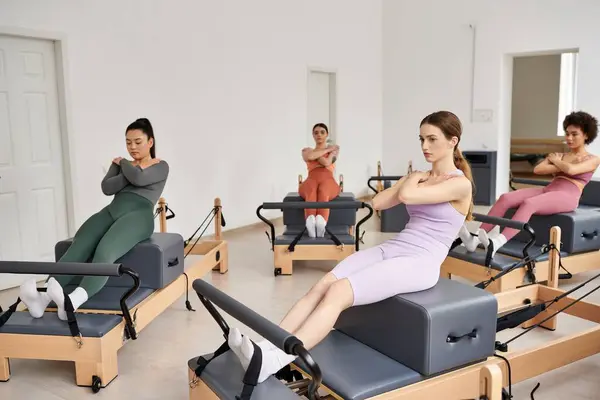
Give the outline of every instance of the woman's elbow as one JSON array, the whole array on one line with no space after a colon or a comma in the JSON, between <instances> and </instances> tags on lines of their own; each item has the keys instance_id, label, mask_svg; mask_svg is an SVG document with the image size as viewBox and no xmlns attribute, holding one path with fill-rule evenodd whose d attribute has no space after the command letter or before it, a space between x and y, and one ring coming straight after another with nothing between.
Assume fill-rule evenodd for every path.
<instances>
[{"instance_id":1,"label":"woman's elbow","mask_svg":"<svg viewBox=\"0 0 600 400\"><path fill-rule=\"evenodd\" d=\"M400 189L397 193L397 194L396 198L398 202L405 204L409 204L407 203L410 202L410 198L407 195L406 190Z\"/></svg>"},{"instance_id":2,"label":"woman's elbow","mask_svg":"<svg viewBox=\"0 0 600 400\"><path fill-rule=\"evenodd\" d=\"M372 199L371 203L372 207L375 211L380 211L382 206L380 196L376 195L372 198Z\"/></svg>"},{"instance_id":3,"label":"woman's elbow","mask_svg":"<svg viewBox=\"0 0 600 400\"><path fill-rule=\"evenodd\" d=\"M104 195L109 196L113 194L109 187L103 184L102 186L101 184L101 188Z\"/></svg>"}]
</instances>

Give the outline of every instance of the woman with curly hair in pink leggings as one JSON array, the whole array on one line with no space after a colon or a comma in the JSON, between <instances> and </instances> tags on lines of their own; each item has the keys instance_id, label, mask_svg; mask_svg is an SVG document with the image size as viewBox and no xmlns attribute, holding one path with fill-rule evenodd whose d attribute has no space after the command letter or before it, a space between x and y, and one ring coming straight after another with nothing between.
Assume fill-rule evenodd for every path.
<instances>
[{"instance_id":1,"label":"woman with curly hair in pink leggings","mask_svg":"<svg viewBox=\"0 0 600 400\"><path fill-rule=\"evenodd\" d=\"M532 215L547 215L574 211L578 206L580 198L585 185L589 182L600 163L600 158L588 152L586 146L596 138L598 130L598 122L596 118L587 113L580 111L569 114L563 121L566 142L570 149L568 153L553 153L548 155L546 159L534 167L534 173L540 175L554 175L553 179L546 187L525 188L502 194L487 215L503 218L508 209L518 208L512 219L517 221L528 222ZM480 226L477 236L473 236L464 225L460 230L459 236L467 250L473 252L480 242L486 250L492 245L492 255L520 231L512 228L505 228L502 232L495 230L496 226L486 223Z\"/></svg>"}]
</instances>

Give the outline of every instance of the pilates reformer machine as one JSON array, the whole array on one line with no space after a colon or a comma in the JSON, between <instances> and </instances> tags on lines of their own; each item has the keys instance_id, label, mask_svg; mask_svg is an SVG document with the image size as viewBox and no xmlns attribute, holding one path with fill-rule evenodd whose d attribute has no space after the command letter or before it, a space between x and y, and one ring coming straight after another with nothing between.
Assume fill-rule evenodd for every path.
<instances>
[{"instance_id":1,"label":"pilates reformer machine","mask_svg":"<svg viewBox=\"0 0 600 400\"><path fill-rule=\"evenodd\" d=\"M598 278L599 274L569 291L557 289L561 230L552 226L547 281L495 294L480 288L490 282L475 286L443 278L432 289L399 295L374 304L349 308L341 314L333 329L323 341L309 351L298 338L202 280L196 280L192 285L203 304L222 330L226 341L214 352L188 360L189 400L235 399L244 400L290 399L401 400L502 400L512 398L512 385L580 360L600 352L600 326L548 341L540 345L509 352L509 344L536 327L556 329L556 316L562 312L600 324L600 306L583 301L584 297L599 289L600 285L578 298L571 297L572 293ZM257 346L246 373L227 344L228 326L217 307L289 354L296 355L296 360L260 384L256 381L260 370L261 352ZM517 328L519 333L504 341L499 340L496 333Z\"/></svg>"},{"instance_id":2,"label":"pilates reformer machine","mask_svg":"<svg viewBox=\"0 0 600 400\"><path fill-rule=\"evenodd\" d=\"M216 198L212 209L195 233L187 241L179 234L166 232L166 220L176 216L162 198L159 202L155 217L160 217L160 232L156 232L147 240L140 243L113 264L9 261L0 261L0 273L93 276L108 276L109 280L104 288L74 312L68 296L75 286L71 285L64 288L68 321L61 321L56 314L56 305L52 302L40 319L32 318L28 311L17 311L20 298L5 311L0 308L0 381L7 382L10 377L10 359L26 359L71 361L75 363L76 385L81 386L90 386L95 394L118 376L118 350L130 340L137 340L141 331L185 293L187 310L194 311L189 301L188 292L193 281L216 269L221 273L227 272L228 252L227 242L221 238L221 228L225 226L220 199ZM58 261L72 242L72 238L56 243L55 256ZM212 240L200 240L213 219L215 232ZM185 269L184 262L189 254L197 256ZM204 230L196 239L195 235L204 225Z\"/></svg>"},{"instance_id":3,"label":"pilates reformer machine","mask_svg":"<svg viewBox=\"0 0 600 400\"><path fill-rule=\"evenodd\" d=\"M297 193L289 193L282 202L265 202L258 207L256 213L258 217L270 227L270 235L267 231L267 236L271 244L271 249L274 253L274 275L292 275L293 261L298 260L334 260L339 262L359 249L361 239L360 226L372 216L373 210L369 204L357 200L352 193L342 192L336 197L328 202L307 202ZM324 237L310 238L306 231L304 209L331 209ZM277 210L283 211L283 222L285 229L281 235L276 236L274 224L261 214L261 210ZM368 215L356 223L356 215L357 209L368 208Z\"/></svg>"},{"instance_id":4,"label":"pilates reformer machine","mask_svg":"<svg viewBox=\"0 0 600 400\"><path fill-rule=\"evenodd\" d=\"M500 248L492 258L481 246L474 252L467 252L460 239L457 239L442 266L442 277L449 277L455 275L477 283L494 276L494 281L487 289L493 292L499 292L518 287L525 284L546 280L548 272L550 233L551 227L558 226L562 232L562 240L560 257L561 279L569 279L574 274L586 271L600 269L600 181L590 181L584 190L578 208L572 212L549 215L533 215L527 224L509 221L504 224L520 231L517 235ZM526 179L514 179L515 183L531 185L545 185L550 182ZM497 219L486 215L474 214L475 221L496 224ZM516 210L511 208L504 217L509 218L513 216ZM513 266L517 260L524 260L517 269Z\"/></svg>"}]
</instances>

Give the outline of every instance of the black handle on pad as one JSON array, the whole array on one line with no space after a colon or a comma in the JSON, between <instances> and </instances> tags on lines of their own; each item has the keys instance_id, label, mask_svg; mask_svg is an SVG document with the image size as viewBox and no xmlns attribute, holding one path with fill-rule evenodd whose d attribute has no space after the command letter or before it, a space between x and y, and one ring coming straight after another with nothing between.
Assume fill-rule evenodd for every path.
<instances>
[{"instance_id":1,"label":"black handle on pad","mask_svg":"<svg viewBox=\"0 0 600 400\"><path fill-rule=\"evenodd\" d=\"M179 263L179 259L177 256L174 260L170 261L169 260L167 264L168 266L169 267L177 266Z\"/></svg>"},{"instance_id":2,"label":"black handle on pad","mask_svg":"<svg viewBox=\"0 0 600 400\"><path fill-rule=\"evenodd\" d=\"M63 262L18 261L0 261L0 273L29 274L49 274L60 275L117 276L122 276L122 264L97 263Z\"/></svg>"},{"instance_id":3,"label":"black handle on pad","mask_svg":"<svg viewBox=\"0 0 600 400\"><path fill-rule=\"evenodd\" d=\"M476 338L477 336L477 331L478 330L474 329L472 331L465 334L459 336L449 335L447 337L447 343L455 343L463 339L468 338Z\"/></svg>"},{"instance_id":4,"label":"black handle on pad","mask_svg":"<svg viewBox=\"0 0 600 400\"><path fill-rule=\"evenodd\" d=\"M403 176L373 176L368 179L367 183L368 187L372 190L377 194L378 193L377 189L372 186L371 183L373 181L387 181L387 180L391 181L395 181L399 180L403 178Z\"/></svg>"},{"instance_id":5,"label":"black handle on pad","mask_svg":"<svg viewBox=\"0 0 600 400\"><path fill-rule=\"evenodd\" d=\"M366 207L364 202L358 201L342 201L320 202L312 202L299 201L295 202L266 202L262 204L262 209L277 209L281 210L286 209L360 209Z\"/></svg>"},{"instance_id":6,"label":"black handle on pad","mask_svg":"<svg viewBox=\"0 0 600 400\"><path fill-rule=\"evenodd\" d=\"M598 230L594 230L593 232L582 232L581 235L583 237L586 239L592 239L597 236L598 236Z\"/></svg>"}]
</instances>

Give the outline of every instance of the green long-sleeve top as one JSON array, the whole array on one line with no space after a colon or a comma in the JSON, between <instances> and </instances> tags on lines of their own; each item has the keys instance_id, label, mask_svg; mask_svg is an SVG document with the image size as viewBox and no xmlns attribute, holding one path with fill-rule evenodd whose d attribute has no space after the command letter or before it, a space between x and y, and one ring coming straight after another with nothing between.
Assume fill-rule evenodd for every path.
<instances>
[{"instance_id":1,"label":"green long-sleeve top","mask_svg":"<svg viewBox=\"0 0 600 400\"><path fill-rule=\"evenodd\" d=\"M169 172L169 166L167 162L163 160L151 166L144 169L138 166L134 166L129 160L122 159L119 164L112 163L106 175L102 181L101 185L103 193L108 196L116 194L120 192L132 192L147 198L152 204L156 204L160 197L164 189Z\"/></svg>"}]
</instances>

